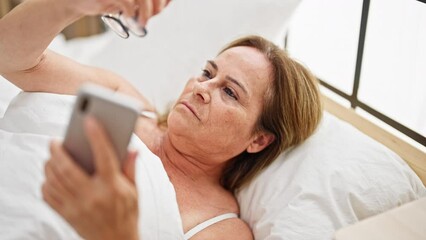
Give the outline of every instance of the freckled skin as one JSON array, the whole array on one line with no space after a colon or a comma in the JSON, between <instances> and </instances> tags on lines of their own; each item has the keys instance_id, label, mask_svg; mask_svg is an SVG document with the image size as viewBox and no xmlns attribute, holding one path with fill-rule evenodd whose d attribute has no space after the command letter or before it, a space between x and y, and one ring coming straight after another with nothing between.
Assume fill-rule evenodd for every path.
<instances>
[{"instance_id":1,"label":"freckled skin","mask_svg":"<svg viewBox=\"0 0 426 240\"><path fill-rule=\"evenodd\" d=\"M227 50L212 60L217 65L218 71L209 63L205 67L212 75L208 78L201 76L189 79L177 103L171 111L168 121L168 135L175 147L184 153L200 158L207 158L208 163L213 164L223 163L247 149L248 145L254 140L253 129L263 106L263 98L271 80L270 76L271 66L265 56L254 48L246 47L236 47ZM247 93L235 84L228 80L228 75L236 80L246 89ZM228 86L238 95L238 101L228 95ZM186 105L179 103L183 101L192 108L196 115Z\"/></svg>"}]
</instances>

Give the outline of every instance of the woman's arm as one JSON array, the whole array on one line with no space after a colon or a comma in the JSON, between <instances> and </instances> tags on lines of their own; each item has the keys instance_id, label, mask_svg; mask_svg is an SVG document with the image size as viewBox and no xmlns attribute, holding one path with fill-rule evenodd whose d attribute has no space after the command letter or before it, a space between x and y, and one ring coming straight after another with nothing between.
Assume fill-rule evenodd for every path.
<instances>
[{"instance_id":1,"label":"woman's arm","mask_svg":"<svg viewBox=\"0 0 426 240\"><path fill-rule=\"evenodd\" d=\"M81 64L73 60L46 49L39 63L35 66L26 70L20 70L3 74L3 76L15 85L25 91L30 92L47 92L63 94L75 94L81 85L86 82L95 83L126 94L134 97L142 101L147 111L148 110L154 111L148 100L127 81L120 76L104 69L93 67Z\"/></svg>"},{"instance_id":2,"label":"woman's arm","mask_svg":"<svg viewBox=\"0 0 426 240\"><path fill-rule=\"evenodd\" d=\"M116 74L102 69L86 66L46 49L55 36L64 28L76 20L86 15L96 15L106 12L113 12L122 11L130 15L135 12L135 2L140 6L139 10L144 19L147 19L157 12L151 11L141 13L142 9L146 11L147 6L152 6L157 2L165 2L162 6L158 3L156 8L162 9L167 2L155 0L27 0L18 6L0 20L0 74L17 86L25 91L37 91L67 94L74 94L83 82L93 82L115 90L120 91L138 98L142 100L146 106L149 106L148 102L133 86Z\"/></svg>"},{"instance_id":3,"label":"woman's arm","mask_svg":"<svg viewBox=\"0 0 426 240\"><path fill-rule=\"evenodd\" d=\"M60 0L27 0L15 8L0 20L0 73L12 73L25 70L30 69L38 65L42 59L43 53L54 37L64 28L84 15L66 6L66 1Z\"/></svg>"}]
</instances>

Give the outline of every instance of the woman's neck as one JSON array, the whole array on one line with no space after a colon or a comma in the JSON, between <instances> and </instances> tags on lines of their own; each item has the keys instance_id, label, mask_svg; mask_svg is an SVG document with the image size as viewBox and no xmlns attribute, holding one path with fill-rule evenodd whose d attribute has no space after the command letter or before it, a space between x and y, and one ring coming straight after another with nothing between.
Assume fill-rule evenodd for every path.
<instances>
[{"instance_id":1,"label":"woman's neck","mask_svg":"<svg viewBox=\"0 0 426 240\"><path fill-rule=\"evenodd\" d=\"M208 163L205 157L193 155L186 153L175 146L169 137L167 130L163 136L155 153L162 161L169 176L190 181L194 183L205 185L205 184L220 185L220 178L224 164L220 165ZM199 160L203 158L203 161Z\"/></svg>"}]
</instances>

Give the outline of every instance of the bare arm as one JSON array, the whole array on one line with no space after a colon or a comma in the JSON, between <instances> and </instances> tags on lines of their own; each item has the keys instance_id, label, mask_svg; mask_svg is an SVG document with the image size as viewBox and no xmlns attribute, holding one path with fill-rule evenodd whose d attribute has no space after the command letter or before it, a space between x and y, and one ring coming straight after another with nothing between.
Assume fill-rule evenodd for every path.
<instances>
[{"instance_id":1,"label":"bare arm","mask_svg":"<svg viewBox=\"0 0 426 240\"><path fill-rule=\"evenodd\" d=\"M83 16L77 12L65 7L62 0L55 1L49 0L30 0L24 2L18 6L0 20L0 74L12 73L29 69L37 65L40 61L45 50L54 37L66 26Z\"/></svg>"},{"instance_id":2,"label":"bare arm","mask_svg":"<svg viewBox=\"0 0 426 240\"><path fill-rule=\"evenodd\" d=\"M66 26L85 15L94 15L111 10L122 9L132 12L135 5L128 0L28 0L21 4L0 20L0 73L12 83L25 91L36 91L69 94L75 94L82 83L91 82L131 95L140 99L146 106L152 110L147 100L129 83L119 76L109 71L80 64L70 59L46 49L55 36ZM139 4L147 1L139 0Z\"/></svg>"},{"instance_id":3,"label":"bare arm","mask_svg":"<svg viewBox=\"0 0 426 240\"><path fill-rule=\"evenodd\" d=\"M46 50L35 67L29 69L6 73L2 75L15 85L25 91L30 92L46 92L64 94L75 94L81 85L86 82L95 83L126 94L134 97L142 101L147 110L154 110L147 99L126 80L114 73L106 70L81 64L61 55L49 50Z\"/></svg>"}]
</instances>

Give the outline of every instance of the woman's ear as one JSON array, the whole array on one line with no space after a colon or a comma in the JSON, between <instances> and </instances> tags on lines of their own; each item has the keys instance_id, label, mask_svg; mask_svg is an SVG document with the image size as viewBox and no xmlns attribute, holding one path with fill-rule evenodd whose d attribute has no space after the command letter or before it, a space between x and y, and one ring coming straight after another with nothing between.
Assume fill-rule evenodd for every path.
<instances>
[{"instance_id":1,"label":"woman's ear","mask_svg":"<svg viewBox=\"0 0 426 240\"><path fill-rule=\"evenodd\" d=\"M261 132L257 134L256 134L254 138L250 144L247 148L247 152L252 153L260 152L261 151L268 146L275 140L275 136L273 134L265 132Z\"/></svg>"}]
</instances>

